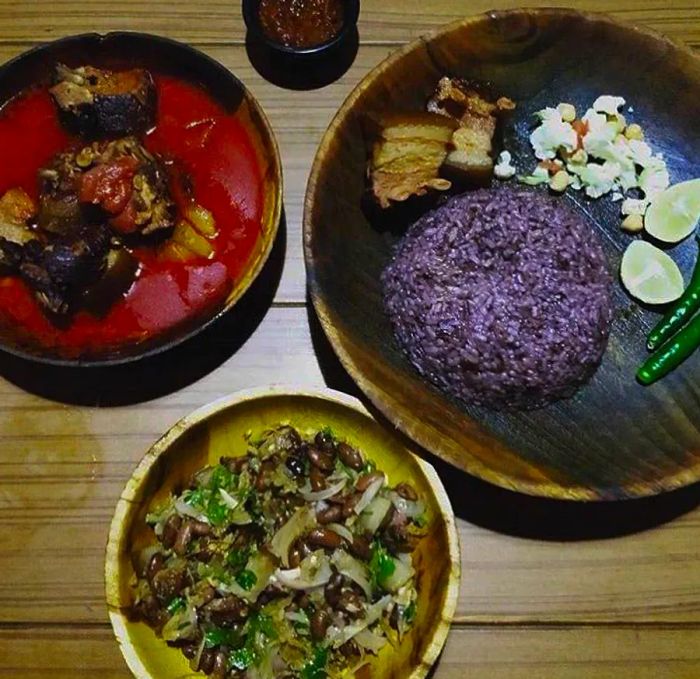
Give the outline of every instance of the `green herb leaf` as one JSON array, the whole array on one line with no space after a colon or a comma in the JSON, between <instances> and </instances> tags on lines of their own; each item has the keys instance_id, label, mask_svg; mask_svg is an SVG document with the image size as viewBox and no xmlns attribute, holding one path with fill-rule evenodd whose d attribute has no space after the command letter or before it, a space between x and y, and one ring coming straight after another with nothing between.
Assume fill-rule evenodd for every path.
<instances>
[{"instance_id":1,"label":"green herb leaf","mask_svg":"<svg viewBox=\"0 0 700 679\"><path fill-rule=\"evenodd\" d=\"M187 504L194 507L200 508L204 507L206 500L206 495L204 490L200 488L197 489L185 491L182 496L183 501Z\"/></svg>"},{"instance_id":2,"label":"green herb leaf","mask_svg":"<svg viewBox=\"0 0 700 679\"><path fill-rule=\"evenodd\" d=\"M403 615L404 619L409 625L412 624L415 619L416 611L416 604L413 600L404 610Z\"/></svg>"},{"instance_id":3,"label":"green herb leaf","mask_svg":"<svg viewBox=\"0 0 700 679\"><path fill-rule=\"evenodd\" d=\"M367 460L364 465L361 471L365 474L371 473L375 471L376 469L376 464L375 462L371 460Z\"/></svg>"},{"instance_id":4,"label":"green herb leaf","mask_svg":"<svg viewBox=\"0 0 700 679\"><path fill-rule=\"evenodd\" d=\"M427 517L425 513L424 513L417 516L413 519L414 524L420 528L424 528L427 525L428 521Z\"/></svg>"},{"instance_id":5,"label":"green herb leaf","mask_svg":"<svg viewBox=\"0 0 700 679\"><path fill-rule=\"evenodd\" d=\"M206 515L209 521L214 525L221 525L226 521L228 514L228 508L221 498L221 497L217 490L212 492L206 506Z\"/></svg>"},{"instance_id":6,"label":"green herb leaf","mask_svg":"<svg viewBox=\"0 0 700 679\"><path fill-rule=\"evenodd\" d=\"M227 554L226 561L227 565L235 571L238 571L245 567L250 557L250 548L243 548L241 549L233 549Z\"/></svg>"},{"instance_id":7,"label":"green herb leaf","mask_svg":"<svg viewBox=\"0 0 700 679\"><path fill-rule=\"evenodd\" d=\"M184 609L186 606L186 601L182 596L177 596L170 601L166 608L167 613L172 616L179 611Z\"/></svg>"},{"instance_id":8,"label":"green herb leaf","mask_svg":"<svg viewBox=\"0 0 700 679\"><path fill-rule=\"evenodd\" d=\"M234 629L215 628L206 632L204 636L204 640L206 648L211 648L216 646L225 645L233 648L240 646L243 640L240 630Z\"/></svg>"},{"instance_id":9,"label":"green herb leaf","mask_svg":"<svg viewBox=\"0 0 700 679\"><path fill-rule=\"evenodd\" d=\"M256 585L258 579L256 575L253 571L245 569L238 573L235 577L236 582L241 586L244 590L249 591Z\"/></svg>"},{"instance_id":10,"label":"green herb leaf","mask_svg":"<svg viewBox=\"0 0 700 679\"><path fill-rule=\"evenodd\" d=\"M228 469L222 465L215 466L208 485L209 489L215 492L222 488L227 490L235 484L235 475Z\"/></svg>"},{"instance_id":11,"label":"green herb leaf","mask_svg":"<svg viewBox=\"0 0 700 679\"><path fill-rule=\"evenodd\" d=\"M369 566L372 588L377 589L383 587L385 582L394 572L396 568L393 558L378 539L372 546L372 553Z\"/></svg>"},{"instance_id":12,"label":"green herb leaf","mask_svg":"<svg viewBox=\"0 0 700 679\"><path fill-rule=\"evenodd\" d=\"M314 651L314 655L302 668L300 675L301 679L323 679L327 676L327 672L325 670L328 660L329 651L327 647L317 646Z\"/></svg>"},{"instance_id":13,"label":"green herb leaf","mask_svg":"<svg viewBox=\"0 0 700 679\"><path fill-rule=\"evenodd\" d=\"M330 438L334 439L336 438L333 429L329 426L325 426L320 430L323 435Z\"/></svg>"},{"instance_id":14,"label":"green herb leaf","mask_svg":"<svg viewBox=\"0 0 700 679\"><path fill-rule=\"evenodd\" d=\"M245 670L255 663L256 655L254 650L246 645L230 654L228 664L230 669L235 669L241 671Z\"/></svg>"}]
</instances>

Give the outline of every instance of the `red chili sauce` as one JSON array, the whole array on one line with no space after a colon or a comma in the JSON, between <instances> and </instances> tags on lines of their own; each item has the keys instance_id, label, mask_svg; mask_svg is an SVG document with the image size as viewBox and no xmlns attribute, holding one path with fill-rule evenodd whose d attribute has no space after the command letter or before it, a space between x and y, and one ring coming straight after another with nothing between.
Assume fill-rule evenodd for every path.
<instances>
[{"instance_id":1,"label":"red chili sauce","mask_svg":"<svg viewBox=\"0 0 700 679\"><path fill-rule=\"evenodd\" d=\"M17 277L0 278L0 317L22 327L43 344L77 352L145 340L221 304L240 274L260 234L263 205L262 178L253 143L243 122L234 114L227 114L207 93L195 86L171 77L155 77L158 97L157 125L145 138L146 148L191 177L194 200L213 214L219 232L214 240L215 254L211 259L201 258L185 262L165 261L154 247L141 247L134 253L141 262L140 274L124 298L114 304L102 319L80 310L66 329L57 328L44 316L28 287ZM35 201L38 197L37 171L57 153L80 142L66 133L59 124L56 109L48 91L34 89L26 92L7 105L0 115L0 147L4 156L0 168L0 195L14 187L22 187ZM173 196L180 214L191 199L174 190Z\"/></svg>"},{"instance_id":2,"label":"red chili sauce","mask_svg":"<svg viewBox=\"0 0 700 679\"><path fill-rule=\"evenodd\" d=\"M344 15L342 0L261 0L259 7L259 17L263 31L267 38L284 46L298 48L308 48L323 44L338 35L343 25Z\"/></svg>"}]
</instances>

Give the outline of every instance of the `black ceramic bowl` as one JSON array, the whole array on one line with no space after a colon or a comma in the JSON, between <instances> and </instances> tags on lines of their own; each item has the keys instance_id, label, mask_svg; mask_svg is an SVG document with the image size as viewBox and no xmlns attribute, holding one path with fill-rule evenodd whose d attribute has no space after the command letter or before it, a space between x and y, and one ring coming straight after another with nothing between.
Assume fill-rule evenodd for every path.
<instances>
[{"instance_id":1,"label":"black ceramic bowl","mask_svg":"<svg viewBox=\"0 0 700 679\"><path fill-rule=\"evenodd\" d=\"M105 35L89 34L67 37L33 49L8 62L0 68L0 108L23 90L33 85L45 85L50 82L57 62L75 66L88 63L103 68L148 68L155 72L174 76L202 87L227 111L241 117L249 131L258 156L263 184L264 204L260 235L249 258L227 297L222 303L166 331L154 335L143 341L103 346L78 353L44 345L28 332L0 317L0 349L30 360L57 365L94 367L130 362L168 349L195 335L233 307L248 289L260 272L270 253L277 231L282 205L282 172L278 148L271 128L260 106L240 81L223 66L198 50L172 40L147 34L120 32Z\"/></svg>"},{"instance_id":2,"label":"black ceramic bowl","mask_svg":"<svg viewBox=\"0 0 700 679\"><path fill-rule=\"evenodd\" d=\"M347 38L353 35L356 29L360 11L360 0L342 0L344 8L344 15L343 24L338 34L327 41L311 47L301 48L286 46L267 37L262 28L259 16L259 10L260 0L242 0L242 7L243 17L250 36L256 43L263 45L273 52L292 58L310 59L328 55L345 43Z\"/></svg>"}]
</instances>

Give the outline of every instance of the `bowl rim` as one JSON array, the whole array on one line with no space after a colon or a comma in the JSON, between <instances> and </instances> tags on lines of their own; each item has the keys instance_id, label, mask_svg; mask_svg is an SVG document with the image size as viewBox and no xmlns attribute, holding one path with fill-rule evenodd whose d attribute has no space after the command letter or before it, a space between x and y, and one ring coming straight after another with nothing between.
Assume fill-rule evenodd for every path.
<instances>
[{"instance_id":1,"label":"bowl rim","mask_svg":"<svg viewBox=\"0 0 700 679\"><path fill-rule=\"evenodd\" d=\"M274 205L270 217L270 227L266 242L260 252L254 255L253 265L248 273L246 282L217 311L188 327L161 341L156 340L143 351L136 351L137 343L133 345L135 354L127 356L107 356L103 358L71 358L45 355L16 346L10 346L0 337L0 351L34 363L62 367L85 368L100 368L128 364L163 353L187 341L200 333L230 311L252 286L269 258L278 234L283 208L284 176L279 145L272 126L263 108L247 86L228 68L201 50L181 41L160 35L137 31L118 30L104 33L88 32L65 36L41 44L26 50L0 65L0 79L25 58L51 50L60 45L74 42L91 41L101 44L131 37L179 49L223 74L239 87L245 100L261 122L260 131L268 140L273 152L269 159L272 166L271 175L279 178L273 195ZM1 107L7 102L0 102Z\"/></svg>"},{"instance_id":2,"label":"bowl rim","mask_svg":"<svg viewBox=\"0 0 700 679\"><path fill-rule=\"evenodd\" d=\"M532 8L523 7L505 10L492 10L467 16L436 28L396 49L366 74L347 96L333 117L321 140L312 165L303 205L303 243L308 292L322 328L336 355L345 369L373 405L408 438L453 466L495 486L533 496L559 500L601 502L638 499L685 487L700 480L700 462L654 483L635 483L626 485L622 496L619 488L597 489L578 484L563 485L553 481L530 480L514 476L505 476L495 472L467 450L463 450L459 460L441 453L440 446L431 445L431 438L400 415L392 396L372 380L366 379L339 337L330 307L324 301L315 273L314 250L313 206L316 200L321 170L339 128L352 113L352 109L368 84L381 76L385 71L412 51L460 28L494 19L506 19L524 14L558 18L574 18L585 21L600 22L666 45L695 61L700 61L700 56L688 46L653 29L621 21L607 13L554 7Z\"/></svg>"},{"instance_id":3,"label":"bowl rim","mask_svg":"<svg viewBox=\"0 0 700 679\"><path fill-rule=\"evenodd\" d=\"M123 539L126 527L125 519L129 508L136 500L140 486L159 457L165 453L174 442L195 426L228 409L247 402L274 397L296 397L317 399L331 402L351 410L371 420L389 436L396 435L382 423L376 420L360 401L349 395L326 387L281 384L242 390L225 396L203 406L178 420L150 447L134 469L119 497L110 524L105 552L104 577L106 604L112 629L126 663L136 679L162 679L151 675L130 643L124 617L116 602L119 596L119 546ZM424 679L440 655L448 636L458 601L461 577L461 555L460 540L450 499L439 476L432 465L417 455L402 440L401 445L414 460L425 477L440 508L447 538L450 566L443 605L436 615L429 642L423 655L406 679Z\"/></svg>"},{"instance_id":4,"label":"bowl rim","mask_svg":"<svg viewBox=\"0 0 700 679\"><path fill-rule=\"evenodd\" d=\"M309 57L320 56L343 41L357 25L360 12L360 0L343 0L344 17L342 26L336 35L322 43L308 47L291 47L275 41L267 36L261 26L257 10L262 0L242 0L242 12L246 28L257 41L262 43L272 50L288 56Z\"/></svg>"}]
</instances>

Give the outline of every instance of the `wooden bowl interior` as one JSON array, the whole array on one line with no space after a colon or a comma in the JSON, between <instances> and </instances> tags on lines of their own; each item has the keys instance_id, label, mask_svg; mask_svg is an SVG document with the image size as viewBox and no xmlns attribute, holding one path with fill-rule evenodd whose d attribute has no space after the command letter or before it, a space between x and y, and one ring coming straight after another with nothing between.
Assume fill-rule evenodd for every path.
<instances>
[{"instance_id":1,"label":"wooden bowl interior","mask_svg":"<svg viewBox=\"0 0 700 679\"><path fill-rule=\"evenodd\" d=\"M256 152L263 183L263 214L260 233L252 252L226 299L218 305L172 329L137 343L122 343L112 346L104 346L77 354L71 350L46 347L30 334L11 324L0 321L0 348L42 362L75 365L103 365L128 361L169 348L198 332L220 315L231 308L250 286L267 259L276 235L282 204L282 174L278 148L271 128L260 106L238 79L224 67L204 54L186 45L161 37L135 33L112 33L105 35L89 34L65 38L29 51L4 65L0 70L0 108L27 87L50 84L56 62L78 67L87 63L100 67L113 69L143 67L158 73L171 75L201 86L230 113L235 113L248 130Z\"/></svg>"},{"instance_id":2,"label":"wooden bowl interior","mask_svg":"<svg viewBox=\"0 0 700 679\"><path fill-rule=\"evenodd\" d=\"M419 594L416 623L406 640L398 649L386 649L372 665L371 674L366 671L358 673L358 679L371 676L380 679L395 677L418 679L425 676L443 645L455 607L459 580L459 548L450 504L437 476L431 467L407 451L399 438L384 429L347 397L272 393L238 400L230 399L199 411L179 423L149 451L126 486L113 519L107 551L106 572L107 601L116 636L129 666L138 679L166 679L192 672L179 650L167 647L146 624L129 621L128 610L133 602L131 587L135 578L133 558L142 548L155 542L145 522L146 513L173 492L178 492L192 473L203 466L217 462L222 455L234 456L246 453L244 434L249 431L258 432L281 422L289 422L302 431L331 426L337 436L357 446L387 472L391 483L410 481L426 503L430 532L421 542L415 555Z\"/></svg>"},{"instance_id":3,"label":"wooden bowl interior","mask_svg":"<svg viewBox=\"0 0 700 679\"><path fill-rule=\"evenodd\" d=\"M309 287L323 327L342 362L372 401L395 425L427 449L468 472L504 487L538 495L579 500L619 499L653 494L700 480L700 433L696 408L700 398L699 356L655 386L645 389L634 382L635 369L646 356L645 336L657 315L636 305L615 283L615 320L606 355L594 379L574 398L534 412L506 413L455 403L421 379L396 346L381 300L380 276L400 235L369 220L361 206L365 196L366 118L384 111L420 111L439 78L445 75L491 80L497 91L517 101L517 111L504 130L504 143L525 173L536 165L528 140L535 110L567 100L583 111L601 94L623 95L635 111L623 111L628 119L640 122L653 148L665 154L673 183L700 175L700 58L654 34L617 23L605 17L562 10L517 10L480 16L455 24L394 54L370 74L348 98L323 139L309 183L305 215L305 244ZM611 270L616 276L623 250L632 239L620 230L619 202L586 200L579 195L563 197L588 216L601 237ZM698 250L691 238L671 252L687 279Z\"/></svg>"}]
</instances>

